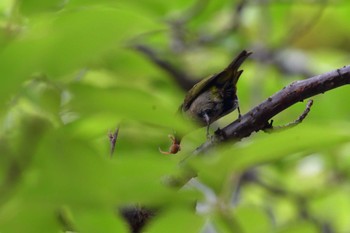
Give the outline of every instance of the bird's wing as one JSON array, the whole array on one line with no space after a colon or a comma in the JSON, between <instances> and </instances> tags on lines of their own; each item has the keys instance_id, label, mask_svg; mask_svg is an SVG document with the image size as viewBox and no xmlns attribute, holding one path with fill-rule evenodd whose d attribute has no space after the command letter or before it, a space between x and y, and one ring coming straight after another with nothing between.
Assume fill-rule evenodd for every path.
<instances>
[{"instance_id":1,"label":"bird's wing","mask_svg":"<svg viewBox=\"0 0 350 233\"><path fill-rule=\"evenodd\" d=\"M187 110L195 99L208 88L213 81L214 80L217 78L218 74L215 74L211 76L204 79L203 79L197 83L188 91L186 95L182 106L184 110Z\"/></svg>"}]
</instances>

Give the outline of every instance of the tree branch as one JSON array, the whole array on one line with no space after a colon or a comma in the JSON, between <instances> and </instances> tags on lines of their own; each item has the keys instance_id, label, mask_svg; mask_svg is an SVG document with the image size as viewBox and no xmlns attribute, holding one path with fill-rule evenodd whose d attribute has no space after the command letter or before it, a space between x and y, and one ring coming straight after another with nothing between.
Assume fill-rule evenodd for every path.
<instances>
[{"instance_id":1,"label":"tree branch","mask_svg":"<svg viewBox=\"0 0 350 233\"><path fill-rule=\"evenodd\" d=\"M266 128L270 119L296 103L304 100L308 98L325 92L350 83L350 65L336 70L306 79L307 80L297 81L292 83L264 101L260 104L252 109L241 117L224 128L216 130L214 136L195 150L194 154L201 153L218 143L229 140L239 141L243 138L248 137L251 133L260 131Z\"/></svg>"},{"instance_id":2,"label":"tree branch","mask_svg":"<svg viewBox=\"0 0 350 233\"><path fill-rule=\"evenodd\" d=\"M194 79L191 77L185 72L179 69L178 69L170 63L160 58L153 49L144 45L134 45L133 48L138 51L145 55L148 59L170 75L179 85L181 87L185 90L189 90L195 83Z\"/></svg>"}]
</instances>

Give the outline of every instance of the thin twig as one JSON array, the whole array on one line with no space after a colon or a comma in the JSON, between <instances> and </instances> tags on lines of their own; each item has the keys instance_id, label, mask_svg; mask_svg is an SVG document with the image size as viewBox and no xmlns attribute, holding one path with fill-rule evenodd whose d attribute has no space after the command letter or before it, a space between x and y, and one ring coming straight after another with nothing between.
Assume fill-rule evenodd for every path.
<instances>
[{"instance_id":1,"label":"thin twig","mask_svg":"<svg viewBox=\"0 0 350 233\"><path fill-rule=\"evenodd\" d=\"M110 156L112 159L115 150L116 144L118 138L119 130L119 125L113 133L109 132L108 135L110 142Z\"/></svg>"},{"instance_id":2,"label":"thin twig","mask_svg":"<svg viewBox=\"0 0 350 233\"><path fill-rule=\"evenodd\" d=\"M196 80L194 78L190 76L184 71L179 69L164 59L160 58L155 51L151 48L147 46L138 44L133 46L134 49L140 52L144 55L152 62L160 68L169 74L173 79L175 81L185 90L188 90L196 83L192 80Z\"/></svg>"},{"instance_id":3,"label":"thin twig","mask_svg":"<svg viewBox=\"0 0 350 233\"><path fill-rule=\"evenodd\" d=\"M294 121L284 125L280 126L273 127L272 124L273 121L270 122L272 123L269 123L267 128L262 130L268 133L279 131L291 128L301 123L307 116L310 111L313 104L313 100L311 99L310 99L307 104L305 109L301 115Z\"/></svg>"}]
</instances>

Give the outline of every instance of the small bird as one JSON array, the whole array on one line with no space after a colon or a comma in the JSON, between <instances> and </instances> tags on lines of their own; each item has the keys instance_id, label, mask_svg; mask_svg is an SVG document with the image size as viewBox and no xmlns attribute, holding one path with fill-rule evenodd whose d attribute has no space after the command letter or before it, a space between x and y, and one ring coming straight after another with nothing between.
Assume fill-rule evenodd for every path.
<instances>
[{"instance_id":1,"label":"small bird","mask_svg":"<svg viewBox=\"0 0 350 233\"><path fill-rule=\"evenodd\" d=\"M241 116L238 99L236 92L237 90L236 85L241 74L242 74L243 70L238 70L240 66L248 56L252 54L252 52L248 52L244 49L222 72L215 74L204 79L197 83L190 89L185 97L184 101L178 109L178 113L197 122L198 123L203 126L207 126L207 138L209 135L209 128L210 124L231 112L237 109L240 118ZM160 153L168 155L171 154L175 154L181 150L180 142L181 143L182 136L169 135L169 137L172 141L172 145L170 146L169 151L163 151L159 148Z\"/></svg>"},{"instance_id":2,"label":"small bird","mask_svg":"<svg viewBox=\"0 0 350 233\"><path fill-rule=\"evenodd\" d=\"M207 126L207 138L209 135L209 128L210 124L233 111L237 108L239 117L240 118L241 116L238 99L236 92L237 90L236 85L241 74L242 74L243 70L238 70L240 66L248 56L253 53L243 50L223 71L208 77L202 80L196 84L190 89L185 97L184 101L179 108L179 112L183 115L197 122L203 126Z\"/></svg>"}]
</instances>

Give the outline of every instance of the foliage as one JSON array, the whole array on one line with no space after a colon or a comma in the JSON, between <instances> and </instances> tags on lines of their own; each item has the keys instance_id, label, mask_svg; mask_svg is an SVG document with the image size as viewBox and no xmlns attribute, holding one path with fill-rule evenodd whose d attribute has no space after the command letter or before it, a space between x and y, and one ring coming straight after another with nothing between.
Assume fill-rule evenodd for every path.
<instances>
[{"instance_id":1,"label":"foliage","mask_svg":"<svg viewBox=\"0 0 350 233\"><path fill-rule=\"evenodd\" d=\"M349 191L350 141L349 125L350 109L347 101L350 97L346 86L314 98L315 103L310 114L302 124L284 132L269 134L259 133L236 144L228 144L211 151L205 156L191 156L192 151L205 140L205 129L194 130L190 123L177 118L175 113L184 96L184 92L170 75L132 47L136 44L147 45L163 58L193 77L201 77L219 71L243 48L252 50L255 55L243 65L245 70L238 85L238 94L243 113L290 82L346 65L350 52L348 15L350 4L346 1L231 1L227 0L201 1L120 0L80 1L1 0L0 5L0 116L1 121L0 142L0 232L129 232L128 227L117 209L131 205L157 208L157 214L146 227L147 232L221 232L311 232L348 232L350 209ZM180 132L192 130L182 141L182 150L176 155L165 156L159 153L158 147L165 148L170 145L167 135L175 130ZM292 121L303 111L303 104L298 104L274 119L277 124ZM119 125L120 129L114 157L110 158L108 132ZM198 176L182 188L171 187L169 180L182 178L194 171ZM234 112L217 123L222 126L237 118Z\"/></svg>"}]
</instances>

